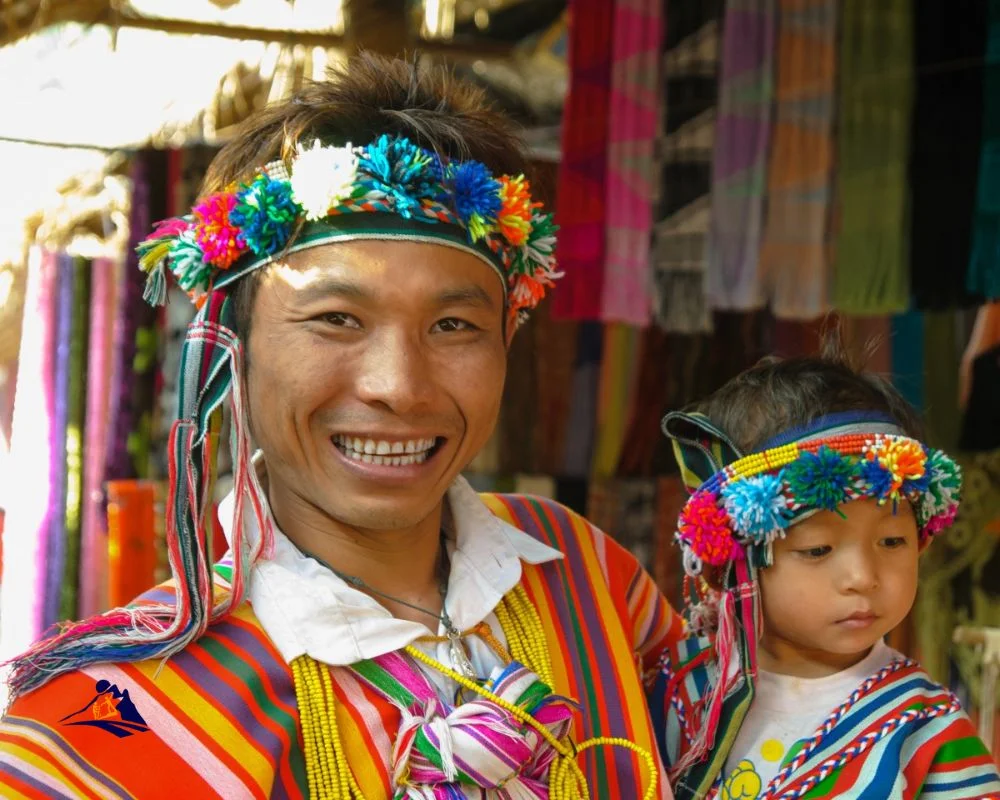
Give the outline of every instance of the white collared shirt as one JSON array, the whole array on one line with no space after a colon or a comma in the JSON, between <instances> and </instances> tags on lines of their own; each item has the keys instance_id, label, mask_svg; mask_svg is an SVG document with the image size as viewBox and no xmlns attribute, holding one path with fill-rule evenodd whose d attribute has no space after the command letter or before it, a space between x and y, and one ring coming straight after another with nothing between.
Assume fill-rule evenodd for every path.
<instances>
[{"instance_id":1,"label":"white collared shirt","mask_svg":"<svg viewBox=\"0 0 1000 800\"><path fill-rule=\"evenodd\" d=\"M441 624L435 632L421 623L395 618L373 598L349 585L323 565L303 554L275 525L275 544L273 556L254 565L249 579L248 598L261 625L287 663L304 654L329 665L344 666L392 652L412 644L444 664L452 666L448 642L418 642L419 637L445 634ZM451 565L445 606L456 629L466 630L486 620L499 641L507 643L493 610L504 595L520 582L523 562L535 565L563 557L561 553L493 515L464 478L457 478L446 494L453 529L446 530ZM472 665L482 679L502 664L498 656L475 635L463 638ZM456 685L439 671L426 669L444 701L453 702ZM231 493L219 505L219 519L230 544L234 502ZM250 543L260 537L256 522L248 508L244 515L244 535Z\"/></svg>"}]
</instances>

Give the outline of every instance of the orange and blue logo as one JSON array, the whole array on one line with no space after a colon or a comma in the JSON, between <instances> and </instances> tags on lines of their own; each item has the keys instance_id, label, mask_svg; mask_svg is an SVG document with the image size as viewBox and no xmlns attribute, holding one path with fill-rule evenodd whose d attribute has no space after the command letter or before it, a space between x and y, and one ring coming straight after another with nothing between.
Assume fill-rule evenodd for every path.
<instances>
[{"instance_id":1,"label":"orange and blue logo","mask_svg":"<svg viewBox=\"0 0 1000 800\"><path fill-rule=\"evenodd\" d=\"M116 685L102 679L95 684L96 695L81 709L65 716L60 722L66 725L96 727L121 738L148 731L148 726L129 696L128 690L120 691Z\"/></svg>"}]
</instances>

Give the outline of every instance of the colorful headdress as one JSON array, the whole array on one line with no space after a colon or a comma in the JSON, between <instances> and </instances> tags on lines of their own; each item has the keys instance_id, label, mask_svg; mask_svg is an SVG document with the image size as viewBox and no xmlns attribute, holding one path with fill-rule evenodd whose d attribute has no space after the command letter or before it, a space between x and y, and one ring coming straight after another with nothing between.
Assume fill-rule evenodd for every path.
<instances>
[{"instance_id":1,"label":"colorful headdress","mask_svg":"<svg viewBox=\"0 0 1000 800\"><path fill-rule=\"evenodd\" d=\"M149 274L146 298L157 305L165 299L165 269L199 302L211 291L223 287L281 255L326 243L355 239L399 239L431 242L461 249L484 260L501 278L514 324L542 299L558 277L554 255L556 226L533 198L525 176L494 176L485 165L475 160L447 161L400 136L383 135L366 146L326 146L315 140L310 147L299 147L290 164L278 160L265 166L249 181L204 198L189 215L163 222L139 247L140 267Z\"/></svg>"},{"instance_id":2,"label":"colorful headdress","mask_svg":"<svg viewBox=\"0 0 1000 800\"><path fill-rule=\"evenodd\" d=\"M751 558L756 566L769 566L771 544L796 522L819 510L836 510L840 504L867 497L895 506L904 499L913 504L922 540L951 525L958 508L961 479L960 467L943 453L905 435L887 416L871 414L846 413L827 416L800 430L791 431L767 443L761 451L740 457L730 443L731 458L695 488L679 517L677 540L685 552L684 565L689 575L698 576L705 564L720 568L733 560ZM668 436L678 437L678 427L685 422L699 424L706 433L705 420L694 415L670 414L663 422ZM675 450L681 463L691 464L690 442L675 438ZM697 457L704 459L704 451L696 448Z\"/></svg>"},{"instance_id":3,"label":"colorful headdress","mask_svg":"<svg viewBox=\"0 0 1000 800\"><path fill-rule=\"evenodd\" d=\"M188 329L182 353L178 416L170 435L167 544L177 601L147 602L66 626L16 659L9 683L13 695L33 689L61 672L99 662L164 658L178 652L243 601L252 563L272 551L274 537L263 491L250 461L250 441L242 393L243 344L235 333L231 287L241 278L287 253L340 241L376 239L432 243L464 250L494 270L503 283L509 318L508 337L558 277L554 255L556 226L532 196L524 176L494 176L478 161L446 161L400 136L382 136L364 147L326 146L318 142L299 149L289 164L275 162L262 167L250 181L202 199L187 216L164 221L137 247L140 268L147 273L146 300L158 305L165 300L167 271L198 305L198 314ZM231 589L216 600L213 589L212 508L216 448L223 404L230 395L233 408L230 446L233 453L235 509L230 546L233 557ZM244 536L246 518L254 519L260 536Z\"/></svg>"},{"instance_id":4,"label":"colorful headdress","mask_svg":"<svg viewBox=\"0 0 1000 800\"><path fill-rule=\"evenodd\" d=\"M679 516L676 542L682 547L689 620L696 634L714 636L717 681L707 696L705 714L696 740L671 772L708 771L707 756L726 708L745 710L752 698L760 609L757 570L772 564L772 544L792 525L821 510L836 511L842 503L869 497L894 506L906 499L915 511L921 543L950 525L956 516L961 486L961 469L944 454L906 435L889 415L869 412L832 413L766 442L760 451L745 455L704 415L676 412L663 418L663 431L672 441L683 479L691 494ZM705 567L712 568L720 588L711 588L701 577ZM687 776L696 786L700 777Z\"/></svg>"}]
</instances>

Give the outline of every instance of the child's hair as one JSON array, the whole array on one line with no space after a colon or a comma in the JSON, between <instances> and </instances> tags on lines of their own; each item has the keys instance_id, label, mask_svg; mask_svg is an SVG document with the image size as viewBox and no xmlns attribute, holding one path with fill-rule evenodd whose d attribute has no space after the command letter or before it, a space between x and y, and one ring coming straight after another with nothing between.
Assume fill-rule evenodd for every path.
<instances>
[{"instance_id":1,"label":"child's hair","mask_svg":"<svg viewBox=\"0 0 1000 800\"><path fill-rule=\"evenodd\" d=\"M855 363L845 348L839 324L826 327L821 339L820 353L816 356L785 359L767 357L726 384L696 407L729 436L743 454L754 452L773 437L830 413L850 411L875 411L889 414L908 436L923 440L923 425L918 414L888 380ZM865 355L873 350L870 342Z\"/></svg>"}]
</instances>

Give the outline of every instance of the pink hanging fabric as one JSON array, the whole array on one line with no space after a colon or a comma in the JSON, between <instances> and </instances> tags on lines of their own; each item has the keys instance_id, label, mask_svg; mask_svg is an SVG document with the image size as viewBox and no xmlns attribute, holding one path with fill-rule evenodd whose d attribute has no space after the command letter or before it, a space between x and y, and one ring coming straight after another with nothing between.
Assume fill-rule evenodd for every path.
<instances>
[{"instance_id":1,"label":"pink hanging fabric","mask_svg":"<svg viewBox=\"0 0 1000 800\"><path fill-rule=\"evenodd\" d=\"M651 313L650 260L649 243L651 234L654 166L653 147L658 127L657 73L662 30L661 3L656 0L616 0L614 11L614 33L611 84L607 173L607 250L601 302L601 318L608 322L622 322L643 326L649 324Z\"/></svg>"},{"instance_id":2,"label":"pink hanging fabric","mask_svg":"<svg viewBox=\"0 0 1000 800\"><path fill-rule=\"evenodd\" d=\"M107 532L103 485L109 414L109 400L112 383L112 359L116 296L121 268L120 263L107 259L97 259L92 263L90 326L88 365L87 405L85 429L83 509L81 540L79 611L81 619L107 610Z\"/></svg>"}]
</instances>

